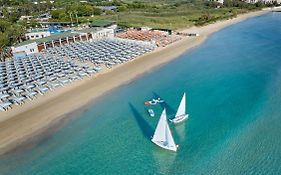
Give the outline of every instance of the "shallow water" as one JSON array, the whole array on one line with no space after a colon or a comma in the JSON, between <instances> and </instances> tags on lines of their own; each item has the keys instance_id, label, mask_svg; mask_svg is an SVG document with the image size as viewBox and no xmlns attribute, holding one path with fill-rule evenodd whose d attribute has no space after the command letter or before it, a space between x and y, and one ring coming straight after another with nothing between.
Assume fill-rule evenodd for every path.
<instances>
[{"instance_id":1,"label":"shallow water","mask_svg":"<svg viewBox=\"0 0 281 175\"><path fill-rule=\"evenodd\" d=\"M226 28L212 35L204 44L179 58L121 87L110 92L57 131L54 135L46 138L35 146L24 151L6 155L0 157L0 174L23 175L67 174L189 174L281 174L281 111L281 13L272 13L254 18ZM184 123L176 126L170 125L176 142L180 146L179 151L175 153L160 149L151 142L150 138L158 121L163 106L166 108L170 119L174 115L183 92L187 92L187 110L190 115L189 119ZM157 117L150 118L142 102L155 96L161 96L168 104L153 107Z\"/></svg>"}]
</instances>

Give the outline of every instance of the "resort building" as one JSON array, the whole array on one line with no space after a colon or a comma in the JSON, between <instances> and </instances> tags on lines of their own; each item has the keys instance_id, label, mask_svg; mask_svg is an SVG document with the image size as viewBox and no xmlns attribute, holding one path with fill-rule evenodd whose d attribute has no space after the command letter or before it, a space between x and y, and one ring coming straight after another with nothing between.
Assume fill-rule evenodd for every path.
<instances>
[{"instance_id":1,"label":"resort building","mask_svg":"<svg viewBox=\"0 0 281 175\"><path fill-rule=\"evenodd\" d=\"M51 25L52 27L59 26L64 28L68 28L73 24L70 22L56 22L42 21L38 21L37 24L42 28L49 28Z\"/></svg>"},{"instance_id":2,"label":"resort building","mask_svg":"<svg viewBox=\"0 0 281 175\"><path fill-rule=\"evenodd\" d=\"M217 2L221 4L224 4L224 0L208 0L210 1Z\"/></svg>"},{"instance_id":3,"label":"resort building","mask_svg":"<svg viewBox=\"0 0 281 175\"><path fill-rule=\"evenodd\" d=\"M117 6L96 6L99 8L103 10L110 11L116 10L117 8Z\"/></svg>"},{"instance_id":4,"label":"resort building","mask_svg":"<svg viewBox=\"0 0 281 175\"><path fill-rule=\"evenodd\" d=\"M43 21L47 21L52 18L51 14L49 13L44 13L40 15L37 17L37 20Z\"/></svg>"},{"instance_id":5,"label":"resort building","mask_svg":"<svg viewBox=\"0 0 281 175\"><path fill-rule=\"evenodd\" d=\"M223 4L224 2L224 0L216 0L217 2Z\"/></svg>"},{"instance_id":6,"label":"resort building","mask_svg":"<svg viewBox=\"0 0 281 175\"><path fill-rule=\"evenodd\" d=\"M253 4L259 2L266 3L264 4L271 3L277 2L279 5L281 2L281 0L244 0L244 2L248 3L252 3Z\"/></svg>"},{"instance_id":7,"label":"resort building","mask_svg":"<svg viewBox=\"0 0 281 175\"><path fill-rule=\"evenodd\" d=\"M21 16L19 20L23 20L22 21L24 20L29 21L35 17L31 16Z\"/></svg>"},{"instance_id":8,"label":"resort building","mask_svg":"<svg viewBox=\"0 0 281 175\"><path fill-rule=\"evenodd\" d=\"M244 2L250 3L254 3L253 4L259 1L257 0L244 0Z\"/></svg>"},{"instance_id":9,"label":"resort building","mask_svg":"<svg viewBox=\"0 0 281 175\"><path fill-rule=\"evenodd\" d=\"M39 51L37 45L37 43L35 42L30 42L32 43L20 44L15 47L12 47L12 51L14 54L22 56L25 52L26 55L35 54L33 53L38 53Z\"/></svg>"},{"instance_id":10,"label":"resort building","mask_svg":"<svg viewBox=\"0 0 281 175\"><path fill-rule=\"evenodd\" d=\"M45 29L35 29L37 30L32 30L29 32L25 34L25 38L28 40L33 40L41 38L47 37L51 35L50 31Z\"/></svg>"},{"instance_id":11,"label":"resort building","mask_svg":"<svg viewBox=\"0 0 281 175\"><path fill-rule=\"evenodd\" d=\"M73 32L68 32L51 35L47 37L32 40L28 40L21 43L13 47L11 47L12 51L15 56L15 57L19 54L25 53L27 55L38 53L43 50L49 48L53 48L57 46L61 46L66 45L72 43L84 41L92 41L93 39L97 39L114 37L114 30L112 29L107 29L87 28L89 29L85 29Z\"/></svg>"}]
</instances>

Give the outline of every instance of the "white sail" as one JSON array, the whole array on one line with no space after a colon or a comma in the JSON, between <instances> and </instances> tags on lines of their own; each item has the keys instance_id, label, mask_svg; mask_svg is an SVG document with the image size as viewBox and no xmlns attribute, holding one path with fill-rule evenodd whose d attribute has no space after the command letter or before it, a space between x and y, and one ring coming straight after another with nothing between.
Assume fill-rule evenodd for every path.
<instances>
[{"instance_id":1,"label":"white sail","mask_svg":"<svg viewBox=\"0 0 281 175\"><path fill-rule=\"evenodd\" d=\"M175 118L182 117L180 116L186 115L186 108L185 110L186 106L186 95L185 92L182 98L176 114Z\"/></svg>"},{"instance_id":2,"label":"white sail","mask_svg":"<svg viewBox=\"0 0 281 175\"><path fill-rule=\"evenodd\" d=\"M171 122L176 123L174 124L180 123L187 119L189 115L187 114L186 113L186 95L185 92L182 98L176 114L174 119L171 120Z\"/></svg>"},{"instance_id":3,"label":"white sail","mask_svg":"<svg viewBox=\"0 0 281 175\"><path fill-rule=\"evenodd\" d=\"M152 141L165 141L166 139L166 122L167 124L166 119L166 110L164 109L161 115L158 123L154 134L153 137Z\"/></svg>"},{"instance_id":4,"label":"white sail","mask_svg":"<svg viewBox=\"0 0 281 175\"><path fill-rule=\"evenodd\" d=\"M172 151L176 151L177 149L177 147L172 136L170 129L167 122L166 114L166 110L164 109L162 113L156 128L155 132L151 141L158 145L159 146L165 149L172 150Z\"/></svg>"},{"instance_id":5,"label":"white sail","mask_svg":"<svg viewBox=\"0 0 281 175\"><path fill-rule=\"evenodd\" d=\"M173 138L169 127L167 121L166 124L166 137L167 143L169 147L174 148L175 147L176 149L176 145Z\"/></svg>"}]
</instances>

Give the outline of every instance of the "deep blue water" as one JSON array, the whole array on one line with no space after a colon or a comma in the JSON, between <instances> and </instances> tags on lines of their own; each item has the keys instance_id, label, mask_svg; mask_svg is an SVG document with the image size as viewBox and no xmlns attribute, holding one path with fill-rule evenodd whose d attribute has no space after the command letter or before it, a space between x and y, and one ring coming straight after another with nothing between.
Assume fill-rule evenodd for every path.
<instances>
[{"instance_id":1,"label":"deep blue water","mask_svg":"<svg viewBox=\"0 0 281 175\"><path fill-rule=\"evenodd\" d=\"M35 146L16 153L0 156L0 174L22 175L79 174L120 174L124 175L139 174L248 174L281 174L281 17L281 13L270 13L259 17L256 17L226 28L214 34L203 44L199 47L171 62L158 68L152 72L146 74L127 84L108 93L102 98L70 121L51 136L46 138ZM160 149L150 141L150 137L153 133L163 106L154 107L157 117L149 117L143 104L144 101L158 95L168 102L165 106L170 118L174 115L183 92L187 92L187 110L190 115L189 119L183 124L175 126L170 124L176 143L180 145L179 151L175 153Z\"/></svg>"}]
</instances>

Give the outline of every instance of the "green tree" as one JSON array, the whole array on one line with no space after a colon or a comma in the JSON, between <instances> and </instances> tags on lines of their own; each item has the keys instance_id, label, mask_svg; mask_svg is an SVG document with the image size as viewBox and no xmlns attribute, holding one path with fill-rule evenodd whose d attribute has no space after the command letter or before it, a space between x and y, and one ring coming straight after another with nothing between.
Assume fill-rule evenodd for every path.
<instances>
[{"instance_id":1,"label":"green tree","mask_svg":"<svg viewBox=\"0 0 281 175\"><path fill-rule=\"evenodd\" d=\"M66 18L67 14L66 15L66 10L64 9L57 9L59 10L55 10L51 11L52 18L55 19L59 19L57 20L62 19Z\"/></svg>"},{"instance_id":2,"label":"green tree","mask_svg":"<svg viewBox=\"0 0 281 175\"><path fill-rule=\"evenodd\" d=\"M120 6L119 5L118 10L120 12L122 12L127 10L128 6L127 4L124 4Z\"/></svg>"},{"instance_id":3,"label":"green tree","mask_svg":"<svg viewBox=\"0 0 281 175\"><path fill-rule=\"evenodd\" d=\"M29 21L29 27L34 28L38 27L37 26L37 21L33 19Z\"/></svg>"},{"instance_id":4,"label":"green tree","mask_svg":"<svg viewBox=\"0 0 281 175\"><path fill-rule=\"evenodd\" d=\"M7 34L5 33L0 32L0 48L2 51L4 47L5 48L9 43L9 39Z\"/></svg>"},{"instance_id":5,"label":"green tree","mask_svg":"<svg viewBox=\"0 0 281 175\"><path fill-rule=\"evenodd\" d=\"M9 45L13 45L17 43L21 42L21 41L24 36L25 31L23 27L19 25L16 24L14 25L5 32L8 34L9 40Z\"/></svg>"},{"instance_id":6,"label":"green tree","mask_svg":"<svg viewBox=\"0 0 281 175\"><path fill-rule=\"evenodd\" d=\"M94 8L94 13L92 14L97 15L101 15L102 14L102 10L100 8L94 7L93 10Z\"/></svg>"},{"instance_id":7,"label":"green tree","mask_svg":"<svg viewBox=\"0 0 281 175\"><path fill-rule=\"evenodd\" d=\"M0 48L6 48L4 47L10 46L21 41L21 40L24 36L25 29L22 25L16 24L14 24L8 21L4 20L0 20Z\"/></svg>"},{"instance_id":8,"label":"green tree","mask_svg":"<svg viewBox=\"0 0 281 175\"><path fill-rule=\"evenodd\" d=\"M11 25L11 23L5 20L0 20L0 32L2 32L2 33L6 31Z\"/></svg>"},{"instance_id":9,"label":"green tree","mask_svg":"<svg viewBox=\"0 0 281 175\"><path fill-rule=\"evenodd\" d=\"M85 5L78 7L79 15L80 16L90 16L94 13L94 9L93 6L89 5Z\"/></svg>"}]
</instances>

